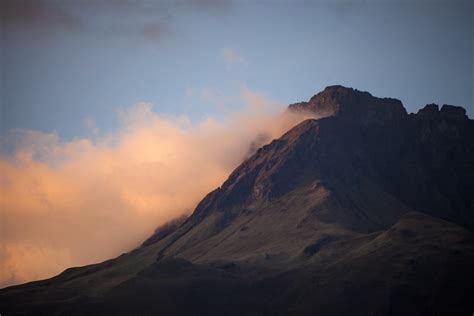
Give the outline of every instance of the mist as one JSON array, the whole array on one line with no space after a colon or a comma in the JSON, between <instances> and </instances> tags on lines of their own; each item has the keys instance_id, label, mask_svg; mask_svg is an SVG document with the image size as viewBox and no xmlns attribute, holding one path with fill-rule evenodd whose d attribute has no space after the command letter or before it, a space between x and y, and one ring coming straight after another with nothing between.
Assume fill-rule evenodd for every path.
<instances>
[{"instance_id":1,"label":"mist","mask_svg":"<svg viewBox=\"0 0 474 316\"><path fill-rule=\"evenodd\" d=\"M0 203L1 213L0 287L51 277L69 267L96 263L127 252L140 245L157 227L174 218L192 212L195 206L205 194L222 184L231 171L258 147L281 135L294 125L311 115L288 113L284 107L262 95L243 87L240 93L241 109L218 117L194 121L185 116L173 117L155 112L151 103L138 103L118 112L120 127L113 132L102 135L93 128L90 136L64 141L58 134L27 130L10 131L4 138L4 142L13 144L14 149L0 153Z\"/></svg>"}]
</instances>

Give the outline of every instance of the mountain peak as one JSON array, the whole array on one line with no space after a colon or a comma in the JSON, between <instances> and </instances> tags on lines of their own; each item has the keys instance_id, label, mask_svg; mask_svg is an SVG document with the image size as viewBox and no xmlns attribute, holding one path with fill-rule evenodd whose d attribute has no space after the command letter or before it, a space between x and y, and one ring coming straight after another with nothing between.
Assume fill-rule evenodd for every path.
<instances>
[{"instance_id":1,"label":"mountain peak","mask_svg":"<svg viewBox=\"0 0 474 316\"><path fill-rule=\"evenodd\" d=\"M289 108L292 111L308 111L313 112L322 117L331 116L337 116L346 119L354 119L362 123L384 123L398 121L406 117L407 113L400 100L391 98L381 98L375 97L368 92L363 91L339 85L327 86L323 91L315 95L307 102L302 102L290 105Z\"/></svg>"},{"instance_id":2,"label":"mountain peak","mask_svg":"<svg viewBox=\"0 0 474 316\"><path fill-rule=\"evenodd\" d=\"M0 290L0 311L10 314L95 314L128 315L137 313L187 315L198 312L206 315L289 314L295 315L390 314L468 314L473 311L472 294L474 279L474 146L474 120L465 119L465 109L455 106L430 104L416 114L408 115L399 100L373 97L370 93L340 86L330 86L306 102L289 106L290 110L312 111L329 117L305 120L258 150L235 169L225 182L202 200L188 219L182 218L162 226L139 248L103 263L68 270L51 279Z\"/></svg>"},{"instance_id":3,"label":"mountain peak","mask_svg":"<svg viewBox=\"0 0 474 316\"><path fill-rule=\"evenodd\" d=\"M436 104L432 103L427 105L423 108L418 111L416 115L420 115L425 118L441 118L439 117L457 120L461 120L468 119L467 114L466 116L466 111L463 107L445 104L441 108Z\"/></svg>"}]
</instances>

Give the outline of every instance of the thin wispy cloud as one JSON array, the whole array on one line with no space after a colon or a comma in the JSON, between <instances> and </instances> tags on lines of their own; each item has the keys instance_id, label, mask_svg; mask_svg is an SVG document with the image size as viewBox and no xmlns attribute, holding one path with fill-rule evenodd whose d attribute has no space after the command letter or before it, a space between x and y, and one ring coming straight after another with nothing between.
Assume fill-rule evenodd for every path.
<instances>
[{"instance_id":1,"label":"thin wispy cloud","mask_svg":"<svg viewBox=\"0 0 474 316\"><path fill-rule=\"evenodd\" d=\"M231 5L232 0L178 0L176 1L168 1L171 3L179 4L184 5L188 5L201 9L205 10L214 9L220 9L225 8Z\"/></svg>"},{"instance_id":2,"label":"thin wispy cloud","mask_svg":"<svg viewBox=\"0 0 474 316\"><path fill-rule=\"evenodd\" d=\"M231 69L238 66L244 66L248 65L248 61L243 57L237 53L234 49L230 48L222 48L219 53L219 57L225 64L227 69Z\"/></svg>"},{"instance_id":3,"label":"thin wispy cloud","mask_svg":"<svg viewBox=\"0 0 474 316\"><path fill-rule=\"evenodd\" d=\"M235 104L240 98L239 96L230 96L225 94L221 91L217 89L209 88L203 88L200 92L200 99L205 103L212 105L220 110L225 110L231 108L231 106Z\"/></svg>"},{"instance_id":4,"label":"thin wispy cloud","mask_svg":"<svg viewBox=\"0 0 474 316\"><path fill-rule=\"evenodd\" d=\"M187 87L184 92L185 97L190 98L194 97L194 96L196 92L194 87Z\"/></svg>"},{"instance_id":5,"label":"thin wispy cloud","mask_svg":"<svg viewBox=\"0 0 474 316\"><path fill-rule=\"evenodd\" d=\"M130 37L141 38L152 41L158 41L162 39L166 36L172 34L171 29L166 21L162 20L156 20L151 22L130 24L121 23L117 23L111 24L101 28L100 31L105 35L110 35L120 37Z\"/></svg>"},{"instance_id":6,"label":"thin wispy cloud","mask_svg":"<svg viewBox=\"0 0 474 316\"><path fill-rule=\"evenodd\" d=\"M0 16L6 32L19 30L26 31L30 30L43 31L76 31L84 29L83 21L79 18L71 14L65 10L56 2L40 0L4 0L0 2Z\"/></svg>"},{"instance_id":7,"label":"thin wispy cloud","mask_svg":"<svg viewBox=\"0 0 474 316\"><path fill-rule=\"evenodd\" d=\"M107 0L103 1L81 1L70 3L51 0L5 0L0 2L0 17L6 33L19 31L24 32L45 32L49 33L64 32L79 32L105 36L117 36L136 37L154 41L161 40L164 36L172 33L172 28L170 20L175 15L181 13L181 8L190 8L199 12L212 12L226 8L230 2L222 0L192 0L170 1L152 1L140 0L134 1L130 0L116 1ZM108 18L108 22L98 25L83 18L84 12L97 14L101 13Z\"/></svg>"}]
</instances>

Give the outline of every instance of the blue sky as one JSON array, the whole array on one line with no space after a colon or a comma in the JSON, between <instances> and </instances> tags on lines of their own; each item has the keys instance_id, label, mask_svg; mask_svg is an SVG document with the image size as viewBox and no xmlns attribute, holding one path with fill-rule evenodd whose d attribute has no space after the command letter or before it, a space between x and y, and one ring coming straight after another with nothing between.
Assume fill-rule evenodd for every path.
<instances>
[{"instance_id":1,"label":"blue sky","mask_svg":"<svg viewBox=\"0 0 474 316\"><path fill-rule=\"evenodd\" d=\"M463 105L474 118L473 85L473 5L471 1L254 1L187 0L179 1L82 1L8 0L3 2L1 57L2 74L1 95L2 134L12 128L32 129L47 132L57 131L65 139L87 135L87 122L91 122L104 132L117 127L116 110L144 101L153 103L155 111L171 115L187 115L196 120L222 113L222 100L232 100L225 104L230 108L240 106L234 97L243 83L253 91L264 92L269 98L283 104L306 100L329 84L340 84L368 91L377 96L395 97L401 99L408 111L413 112L430 102Z\"/></svg>"}]
</instances>

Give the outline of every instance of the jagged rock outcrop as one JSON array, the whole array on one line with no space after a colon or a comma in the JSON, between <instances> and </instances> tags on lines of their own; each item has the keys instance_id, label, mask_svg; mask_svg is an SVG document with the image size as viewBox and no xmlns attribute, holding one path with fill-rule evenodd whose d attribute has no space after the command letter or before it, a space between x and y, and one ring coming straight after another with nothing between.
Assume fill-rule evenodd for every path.
<instances>
[{"instance_id":1,"label":"jagged rock outcrop","mask_svg":"<svg viewBox=\"0 0 474 316\"><path fill-rule=\"evenodd\" d=\"M417 115L422 116L430 116L435 117L439 115L439 106L436 104L432 103L427 105L423 108L418 111L417 114Z\"/></svg>"},{"instance_id":2,"label":"jagged rock outcrop","mask_svg":"<svg viewBox=\"0 0 474 316\"><path fill-rule=\"evenodd\" d=\"M314 96L307 102L302 102L290 105L289 109L293 111L299 111L303 110L313 112L322 117L331 116L337 116L343 119L356 120L361 124L376 123L384 124L395 123L403 119L408 115L400 100L389 98L378 98L373 96L369 93L350 88L348 88L338 85L334 86L330 86Z\"/></svg>"},{"instance_id":3,"label":"jagged rock outcrop","mask_svg":"<svg viewBox=\"0 0 474 316\"><path fill-rule=\"evenodd\" d=\"M419 110L417 114L422 117L428 116L426 117L433 119L437 118L438 119L448 119L467 120L468 118L466 114L466 110L462 107L458 106L444 104L440 110L438 104L428 104L423 108Z\"/></svg>"},{"instance_id":4,"label":"jagged rock outcrop","mask_svg":"<svg viewBox=\"0 0 474 316\"><path fill-rule=\"evenodd\" d=\"M443 114L448 117L452 118L467 119L466 111L463 107L450 105L444 104L441 109L439 113Z\"/></svg>"}]
</instances>

